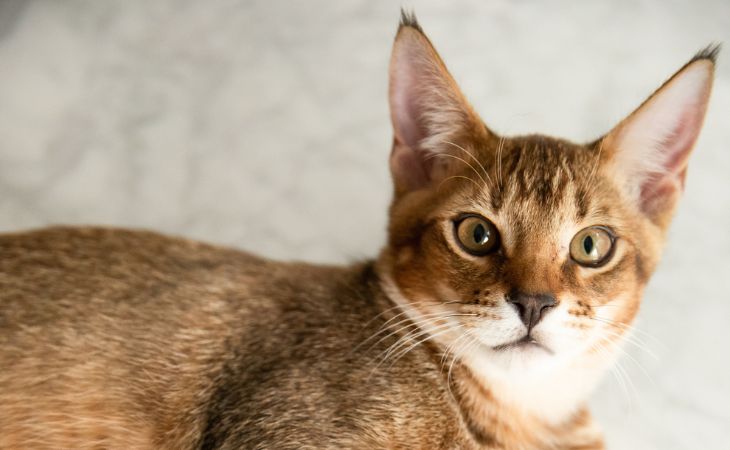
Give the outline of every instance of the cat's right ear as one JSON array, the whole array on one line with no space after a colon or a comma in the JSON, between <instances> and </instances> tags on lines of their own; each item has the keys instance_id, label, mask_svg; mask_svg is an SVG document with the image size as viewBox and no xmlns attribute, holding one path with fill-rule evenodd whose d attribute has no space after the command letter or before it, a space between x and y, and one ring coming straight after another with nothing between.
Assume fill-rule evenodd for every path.
<instances>
[{"instance_id":1,"label":"cat's right ear","mask_svg":"<svg viewBox=\"0 0 730 450\"><path fill-rule=\"evenodd\" d=\"M653 220L666 223L684 186L688 159L700 132L707 107L712 85L716 57L719 50L719 46L710 46L696 55L666 82L639 107L610 132L601 142L608 168L632 201L640 210Z\"/></svg>"},{"instance_id":2,"label":"cat's right ear","mask_svg":"<svg viewBox=\"0 0 730 450\"><path fill-rule=\"evenodd\" d=\"M483 123L464 98L453 78L413 15L402 12L401 21L394 44L390 63L389 84L389 99L392 125L394 129L394 142L390 160L390 166L397 194L427 187L447 176L458 159L447 155L468 159L467 154L455 155L469 146L464 140L477 139L486 135L487 131Z\"/></svg>"}]
</instances>

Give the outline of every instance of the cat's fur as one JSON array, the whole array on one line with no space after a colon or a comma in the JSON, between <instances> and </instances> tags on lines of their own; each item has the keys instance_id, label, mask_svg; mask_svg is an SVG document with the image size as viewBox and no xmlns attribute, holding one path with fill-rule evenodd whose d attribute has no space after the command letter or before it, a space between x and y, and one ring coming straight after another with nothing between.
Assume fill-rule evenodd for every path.
<instances>
[{"instance_id":1,"label":"cat's fur","mask_svg":"<svg viewBox=\"0 0 730 450\"><path fill-rule=\"evenodd\" d=\"M702 51L607 136L585 146L540 135L504 139L486 127L466 102L415 19L404 15L393 50L390 97L395 136L391 162L395 192L390 214L389 242L377 260L342 268L273 262L239 252L148 232L92 228L55 228L0 236L0 448L180 448L602 449L602 439L585 408L586 398L615 355L637 311L643 289L658 260L667 225L684 182L687 158L699 132L710 90L716 49ZM604 267L585 268L571 260L567 247L574 233L589 225L610 226L617 235L614 255ZM500 251L481 257L467 255L455 242L454 219L465 212L488 217L501 232ZM511 345L527 332L509 299L514 291L552 294L558 302L532 332L545 349Z\"/></svg>"}]
</instances>

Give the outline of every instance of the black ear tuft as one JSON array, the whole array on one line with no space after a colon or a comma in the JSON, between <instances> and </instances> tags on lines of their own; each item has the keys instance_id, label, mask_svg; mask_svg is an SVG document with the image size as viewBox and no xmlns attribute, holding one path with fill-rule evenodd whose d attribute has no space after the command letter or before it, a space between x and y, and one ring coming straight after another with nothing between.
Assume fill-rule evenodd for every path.
<instances>
[{"instance_id":1,"label":"black ear tuft","mask_svg":"<svg viewBox=\"0 0 730 450\"><path fill-rule=\"evenodd\" d=\"M713 63L717 63L717 57L721 49L721 43L713 43L696 53L693 57L688 63L688 65L696 61L701 60L709 60Z\"/></svg>"},{"instance_id":2,"label":"black ear tuft","mask_svg":"<svg viewBox=\"0 0 730 450\"><path fill-rule=\"evenodd\" d=\"M404 27L409 27L413 28L422 33L423 33L423 30L419 24L415 15L414 11L407 11L401 7L401 16L399 26L399 30Z\"/></svg>"}]
</instances>

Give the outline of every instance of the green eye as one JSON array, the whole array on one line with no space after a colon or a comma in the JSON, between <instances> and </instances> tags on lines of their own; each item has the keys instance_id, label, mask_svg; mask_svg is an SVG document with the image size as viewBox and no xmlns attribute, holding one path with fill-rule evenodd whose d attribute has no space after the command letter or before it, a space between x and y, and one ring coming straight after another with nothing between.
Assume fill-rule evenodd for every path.
<instances>
[{"instance_id":1,"label":"green eye","mask_svg":"<svg viewBox=\"0 0 730 450\"><path fill-rule=\"evenodd\" d=\"M573 238L570 245L570 253L573 260L584 266L593 267L597 267L606 263L612 257L615 238L612 232L608 228L600 226L593 226L584 229L577 233Z\"/></svg>"},{"instance_id":2,"label":"green eye","mask_svg":"<svg viewBox=\"0 0 730 450\"><path fill-rule=\"evenodd\" d=\"M456 236L457 240L464 250L473 255L478 256L483 256L497 249L499 245L499 234L494 224L481 216L473 215L469 215L456 222Z\"/></svg>"}]
</instances>

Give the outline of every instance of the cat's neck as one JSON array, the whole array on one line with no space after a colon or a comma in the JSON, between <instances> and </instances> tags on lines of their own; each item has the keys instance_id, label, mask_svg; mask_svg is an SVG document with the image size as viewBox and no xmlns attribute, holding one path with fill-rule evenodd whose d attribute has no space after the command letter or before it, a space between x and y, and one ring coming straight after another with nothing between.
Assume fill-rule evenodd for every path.
<instances>
[{"instance_id":1,"label":"cat's neck","mask_svg":"<svg viewBox=\"0 0 730 450\"><path fill-rule=\"evenodd\" d=\"M526 375L510 373L492 365L488 355L475 352L462 358L462 364L473 374L470 378L470 382L477 383L490 392L491 397L504 408L541 420L548 424L558 424L570 420L583 406L609 366L614 362L614 358L603 354L584 354L571 361L556 365L552 370L542 372L538 375Z\"/></svg>"},{"instance_id":2,"label":"cat's neck","mask_svg":"<svg viewBox=\"0 0 730 450\"><path fill-rule=\"evenodd\" d=\"M487 382L481 374L475 373L470 367L460 363L450 383L464 422L474 438L479 443L501 448L529 449L560 448L603 449L603 439L600 430L593 422L583 400L579 393L581 386L575 386L572 390L568 384L556 383L567 388L558 390L554 385L536 386L523 385L519 386L512 383L495 384L491 376ZM514 395L516 389L522 389L519 396ZM544 395L551 390L556 391L553 395Z\"/></svg>"}]
</instances>

